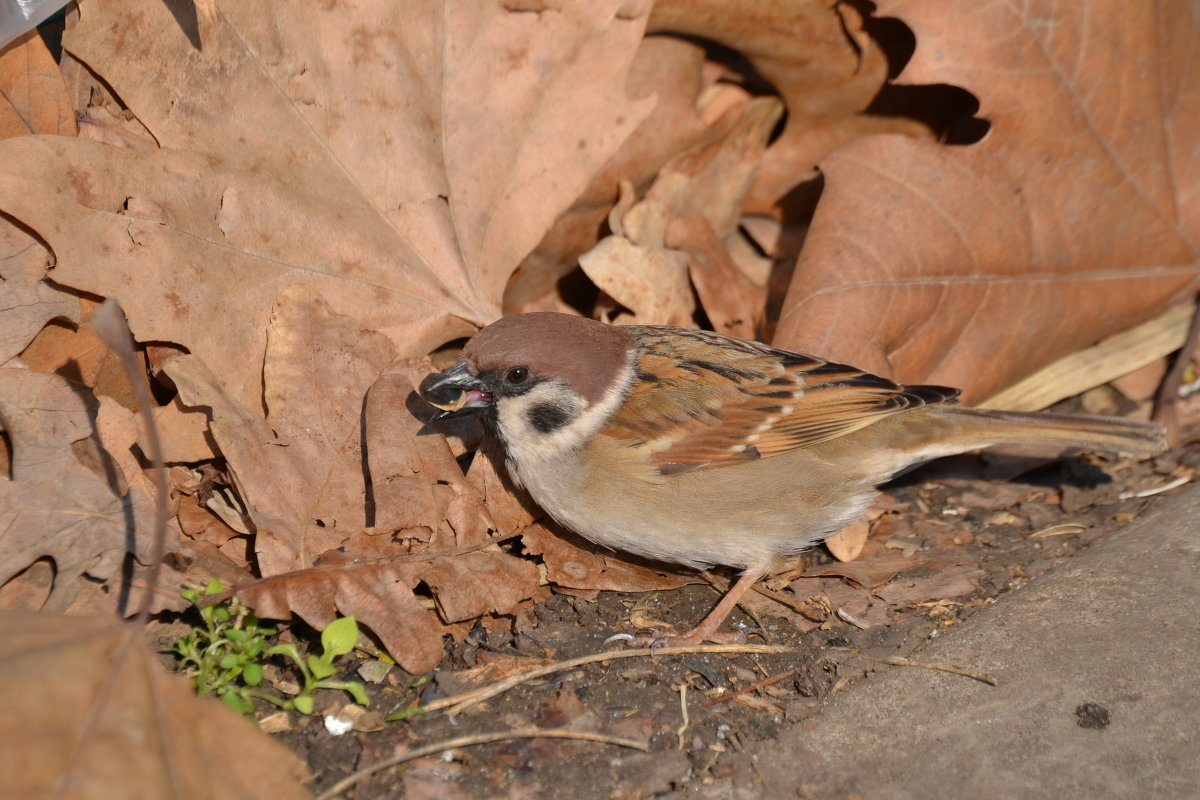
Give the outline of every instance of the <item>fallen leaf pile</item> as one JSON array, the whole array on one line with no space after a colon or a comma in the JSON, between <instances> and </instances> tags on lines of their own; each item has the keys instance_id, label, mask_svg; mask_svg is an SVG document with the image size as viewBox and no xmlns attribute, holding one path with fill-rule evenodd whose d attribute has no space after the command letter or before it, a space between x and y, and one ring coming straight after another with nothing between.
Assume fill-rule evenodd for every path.
<instances>
[{"instance_id":1,"label":"fallen leaf pile","mask_svg":"<svg viewBox=\"0 0 1200 800\"><path fill-rule=\"evenodd\" d=\"M118 362L88 324L98 301L119 299L140 349L172 480L166 567L151 608L180 610L179 587L218 577L263 617L299 617L319 629L340 614L356 616L408 672L429 671L478 621L499 626L553 590L576 594L677 587L691 577L630 563L562 536L507 487L471 423L437 428L412 388L478 328L508 313L557 309L615 323L699 325L857 364L904 381L950 383L978 400L1093 342L1155 316L1197 287L1200 270L1200 14L1193 3L994 6L926 1L870 4L623 0L453 3L103 0L82 0L68 9L58 56L33 31L0 51L0 405L5 478L0 484L0 607L127 616L145 594L152 490L137 403ZM966 573L890 598L892 608L963 590Z\"/></svg>"}]
</instances>

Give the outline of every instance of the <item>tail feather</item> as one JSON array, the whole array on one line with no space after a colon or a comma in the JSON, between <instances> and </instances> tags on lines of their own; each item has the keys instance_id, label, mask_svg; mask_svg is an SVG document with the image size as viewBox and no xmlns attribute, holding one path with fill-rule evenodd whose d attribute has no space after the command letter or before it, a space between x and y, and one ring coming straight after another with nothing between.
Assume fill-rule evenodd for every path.
<instances>
[{"instance_id":1,"label":"tail feather","mask_svg":"<svg viewBox=\"0 0 1200 800\"><path fill-rule=\"evenodd\" d=\"M1089 450L1108 451L1141 456L1157 455L1167 449L1165 430L1161 425L1119 418L1068 414L1037 413L952 407L944 411L981 437L980 447L1003 444L1045 444Z\"/></svg>"}]
</instances>

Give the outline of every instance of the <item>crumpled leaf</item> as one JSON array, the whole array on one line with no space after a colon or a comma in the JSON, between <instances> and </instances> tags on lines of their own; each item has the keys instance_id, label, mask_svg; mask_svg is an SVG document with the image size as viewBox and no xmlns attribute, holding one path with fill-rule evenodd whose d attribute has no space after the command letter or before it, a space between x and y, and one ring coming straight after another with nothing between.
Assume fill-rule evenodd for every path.
<instances>
[{"instance_id":1,"label":"crumpled leaf","mask_svg":"<svg viewBox=\"0 0 1200 800\"><path fill-rule=\"evenodd\" d=\"M63 378L26 369L4 368L0 370L0 418L12 444L12 478L0 480L0 585L43 556L53 557L56 569L55 589L70 585L84 572L103 581L115 575L129 551L146 563L150 549L149 501L137 488L125 494L114 465L91 440L98 406ZM75 456L73 443L92 444L80 450L82 458L97 459L94 470ZM50 610L71 599L57 591L51 595Z\"/></svg>"},{"instance_id":2,"label":"crumpled leaf","mask_svg":"<svg viewBox=\"0 0 1200 800\"><path fill-rule=\"evenodd\" d=\"M903 137L867 137L851 143L821 163L827 181L784 307L775 342L908 381L962 386L967 400L979 399L1068 353L1143 321L1198 283L1200 241L1200 149L1195 145L1200 123L1200 94L1193 80L1200 16L1187 1L1142 6L1109 0L1097 3L976 6L970 3L879 3L881 12L895 11L917 33L917 52L901 76L906 82L963 85L978 95L992 132L977 145L951 148Z\"/></svg>"},{"instance_id":3,"label":"crumpled leaf","mask_svg":"<svg viewBox=\"0 0 1200 800\"><path fill-rule=\"evenodd\" d=\"M722 331L753 336L761 319L765 291L755 286L735 266L720 242L735 233L745 192L749 189L768 137L783 108L774 98L759 98L727 112L710 133L711 140L675 158L665 166L642 200L633 204L629 190L609 218L613 233L578 259L588 277L630 312L613 315L621 323L693 326L695 305L690 283L695 284L710 316Z\"/></svg>"},{"instance_id":4,"label":"crumpled leaf","mask_svg":"<svg viewBox=\"0 0 1200 800\"><path fill-rule=\"evenodd\" d=\"M0 768L5 776L5 792L14 797L65 797L102 800L114 797L263 797L296 799L312 797L300 783L307 778L304 767L293 754L214 699L198 699L183 676L166 673L136 627L100 617L66 617L28 612L0 611Z\"/></svg>"},{"instance_id":5,"label":"crumpled leaf","mask_svg":"<svg viewBox=\"0 0 1200 800\"><path fill-rule=\"evenodd\" d=\"M787 125L765 155L754 186L745 201L748 212L767 212L794 186L813 177L816 164L837 147L867 134L893 133L929 139L932 134L924 124L908 118L864 113L886 80L888 63L878 44L864 32L858 6L824 0L800 0L784 4L767 0L742 0L732 8L722 0L658 0L651 17L650 30L689 34L721 43L745 57L780 94L788 109Z\"/></svg>"},{"instance_id":6,"label":"crumpled leaf","mask_svg":"<svg viewBox=\"0 0 1200 800\"><path fill-rule=\"evenodd\" d=\"M80 9L80 22L65 34L63 46L105 80L158 141L160 150L130 150L81 139L28 136L0 143L0 208L36 230L57 254L56 281L93 293L120 298L138 340L179 342L210 365L224 362L226 384L237 399L248 404L257 396L266 322L276 294L297 281L308 282L342 313L354 312L412 356L498 317L502 292L512 270L653 105L652 97L631 103L624 97L624 77L644 27L644 12L612 2L569 3L543 13L491 3L468 4L367 2L350 11L338 5L295 7L266 2L230 2L198 16L190 31L158 0L95 0Z\"/></svg>"}]
</instances>

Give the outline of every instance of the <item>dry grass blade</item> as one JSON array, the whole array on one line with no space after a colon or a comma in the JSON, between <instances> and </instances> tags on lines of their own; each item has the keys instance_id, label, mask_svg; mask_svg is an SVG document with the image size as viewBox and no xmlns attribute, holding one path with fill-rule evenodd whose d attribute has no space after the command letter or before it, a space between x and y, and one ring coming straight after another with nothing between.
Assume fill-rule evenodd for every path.
<instances>
[{"instance_id":1,"label":"dry grass blade","mask_svg":"<svg viewBox=\"0 0 1200 800\"><path fill-rule=\"evenodd\" d=\"M555 738L591 741L648 751L648 745L635 740L593 732L556 729L525 728L508 731L498 731L459 737L403 753L383 760L356 772L335 784L318 796L316 800L332 800L343 791L358 782L382 770L403 763L456 748L466 747L524 738Z\"/></svg>"},{"instance_id":2,"label":"dry grass blade","mask_svg":"<svg viewBox=\"0 0 1200 800\"><path fill-rule=\"evenodd\" d=\"M871 660L881 663L896 666L914 667L946 672L971 678L992 686L999 686L999 681L994 677L953 666L913 661L899 657L888 657Z\"/></svg>"}]
</instances>

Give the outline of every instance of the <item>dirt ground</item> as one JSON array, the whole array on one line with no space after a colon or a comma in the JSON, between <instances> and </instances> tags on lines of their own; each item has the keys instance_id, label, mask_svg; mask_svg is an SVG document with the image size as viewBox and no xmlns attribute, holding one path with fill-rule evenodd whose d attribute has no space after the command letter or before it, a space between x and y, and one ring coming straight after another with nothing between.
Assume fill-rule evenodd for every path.
<instances>
[{"instance_id":1,"label":"dirt ground","mask_svg":"<svg viewBox=\"0 0 1200 800\"><path fill-rule=\"evenodd\" d=\"M454 715L434 712L383 725L381 730L331 736L319 715L297 719L279 737L309 762L318 794L354 771L394 753L481 732L532 726L598 731L649 742L649 752L573 740L523 739L455 750L382 771L341 796L359 798L460 798L503 797L648 798L749 787L769 779L751 757L758 747L846 696L861 679L875 671L905 668L882 663L882 658L919 658L922 647L1003 594L1023 585L1139 516L1165 496L1155 491L1189 477L1200 462L1200 449L1194 447L1144 463L1071 459L1041 465L1006 482L987 478L1014 471L1012 460L968 456L937 463L889 486L889 510L876 519L864 559L840 565L822 548L804 555L786 575L767 584L805 609L802 614L764 597L752 596L728 623L749 632L749 642L788 646L788 653L672 655L605 661L563 671L525 684ZM712 585L693 585L672 591L639 595L605 592L594 598L556 595L506 626L478 627L464 643L448 643L444 660L427 682L394 667L370 689L374 711L384 714L466 691L534 666L622 647L604 642L611 633L634 630L630 621L667 623L683 631L709 611L719 595ZM346 658L352 670L365 664Z\"/></svg>"}]
</instances>

